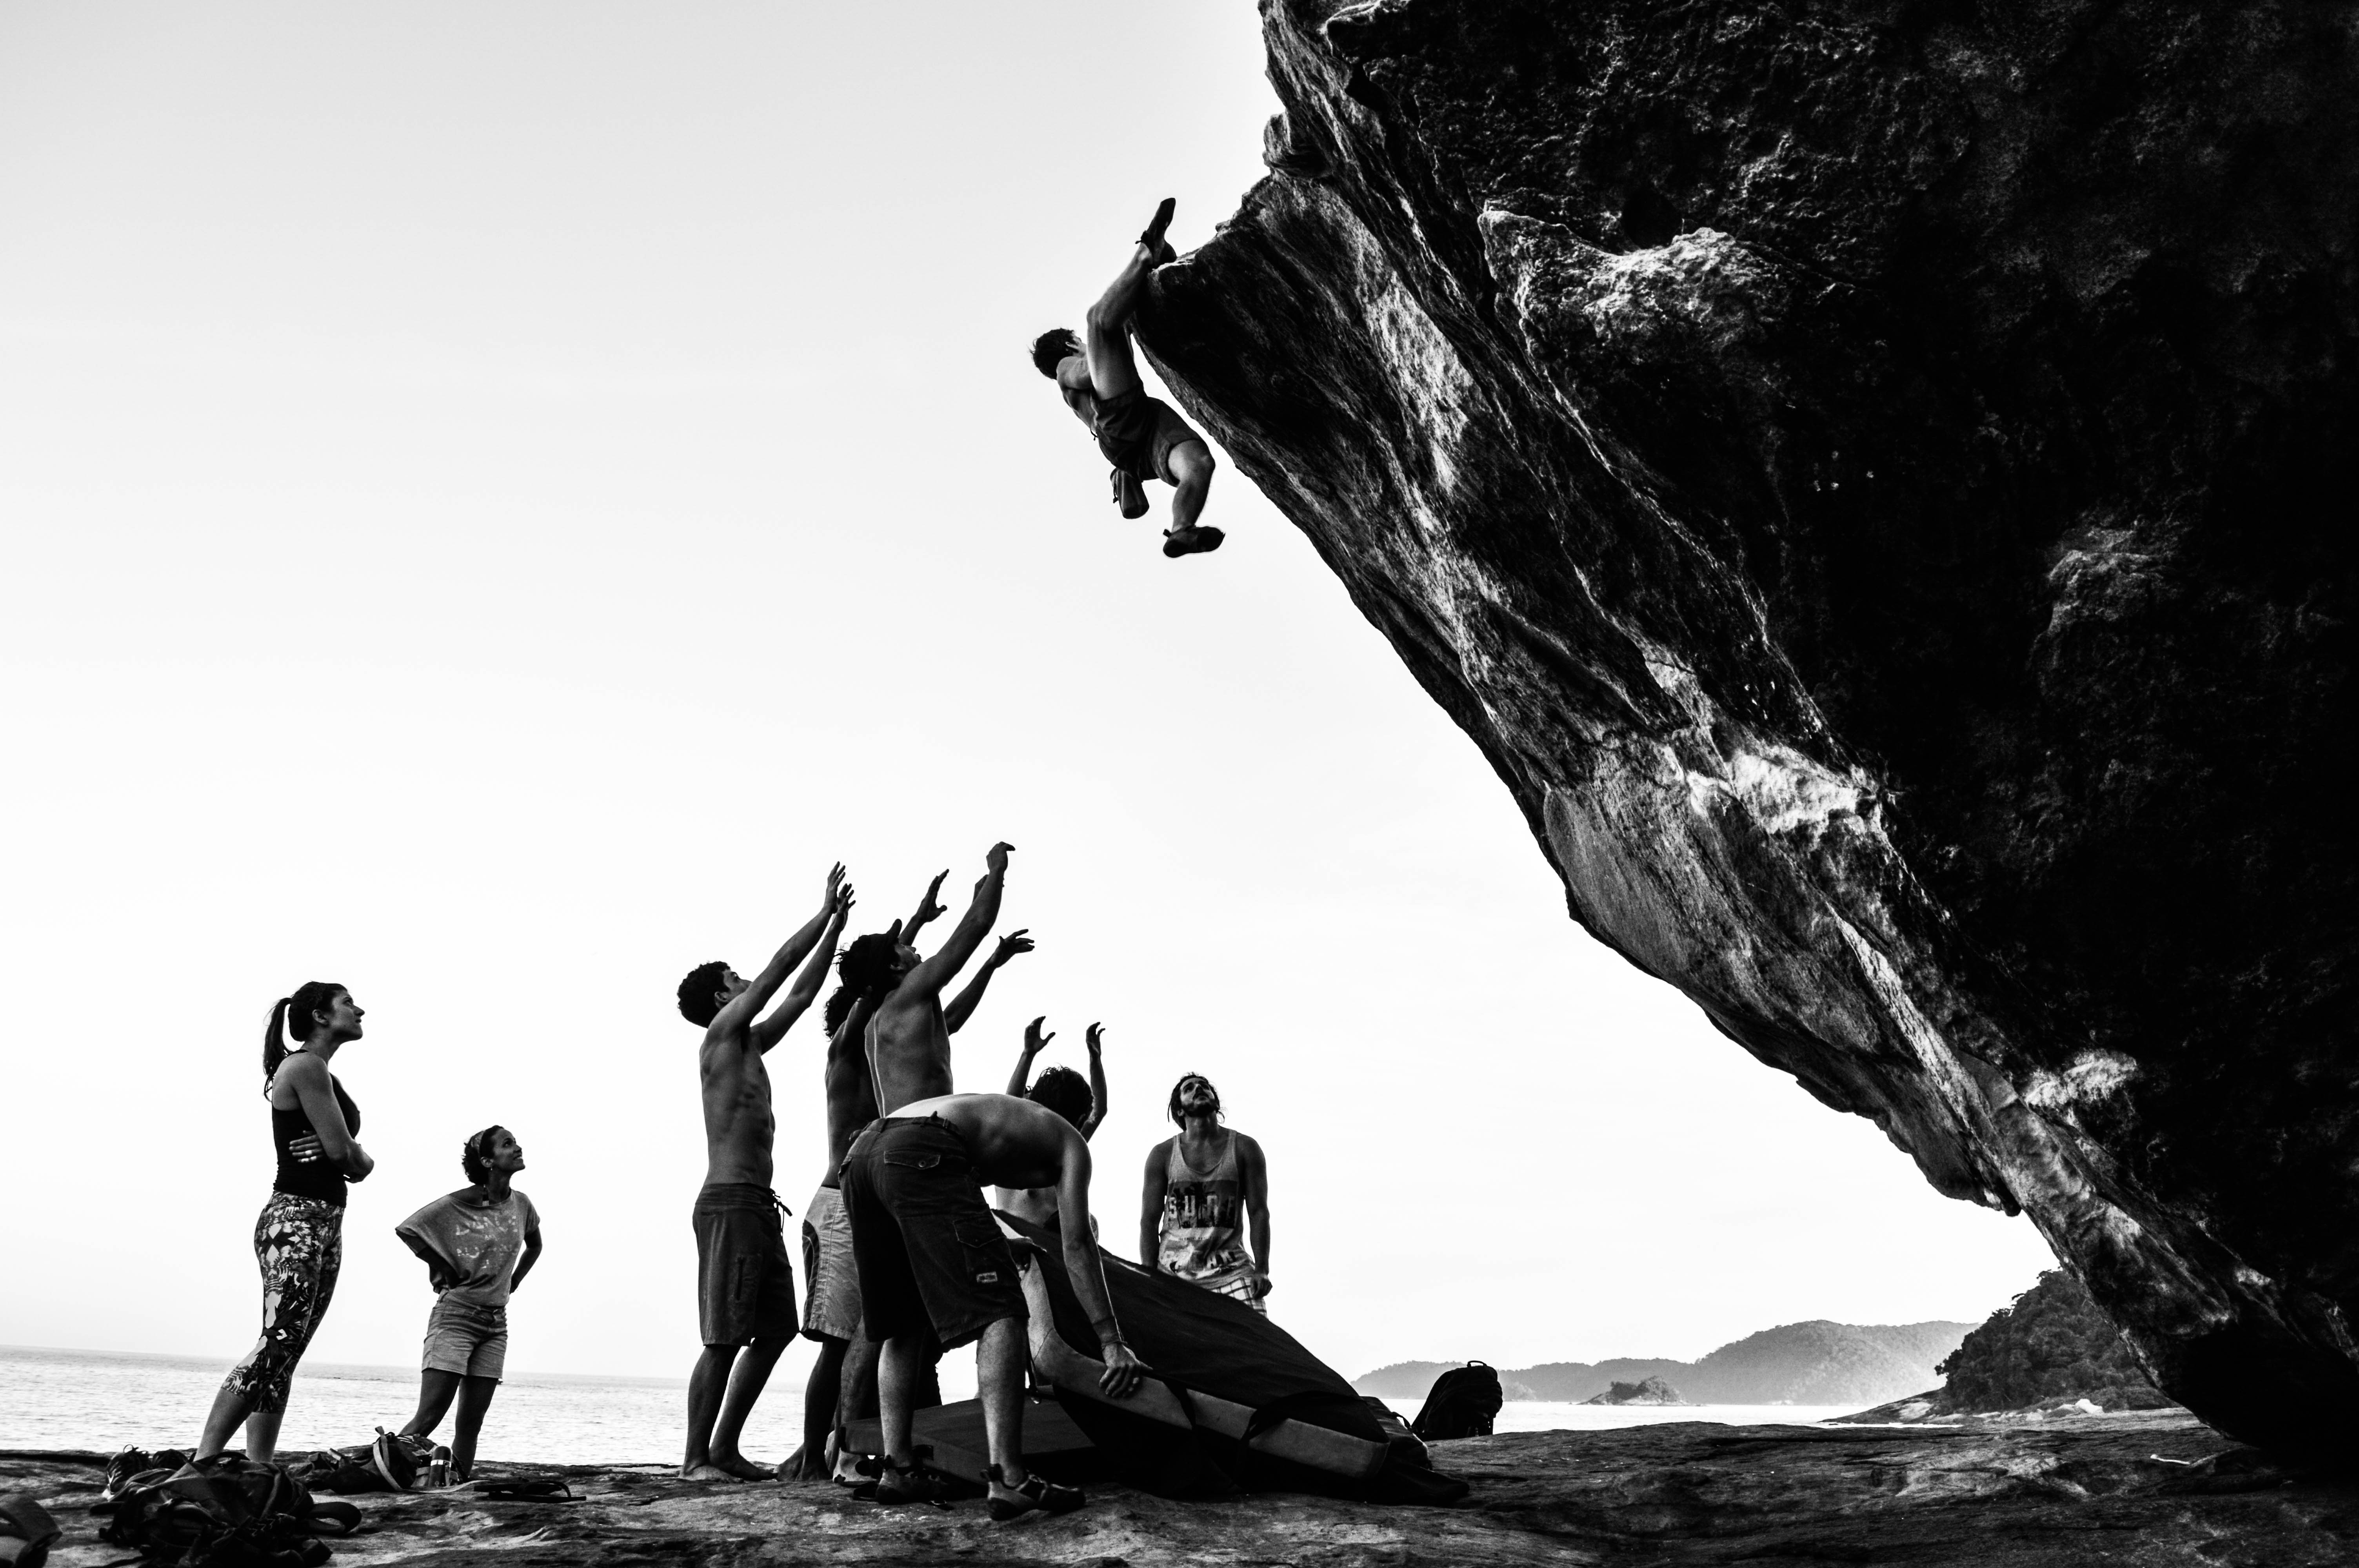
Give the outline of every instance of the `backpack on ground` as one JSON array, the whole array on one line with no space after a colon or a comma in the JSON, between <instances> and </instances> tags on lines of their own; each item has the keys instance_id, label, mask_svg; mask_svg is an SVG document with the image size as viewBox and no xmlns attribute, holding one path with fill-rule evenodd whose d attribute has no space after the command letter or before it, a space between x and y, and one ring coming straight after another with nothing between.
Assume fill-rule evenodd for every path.
<instances>
[{"instance_id":1,"label":"backpack on ground","mask_svg":"<svg viewBox=\"0 0 2359 1568\"><path fill-rule=\"evenodd\" d=\"M1412 1428L1417 1437L1430 1442L1493 1434L1495 1419L1505 1402L1499 1375L1491 1366L1478 1360L1442 1372L1433 1384Z\"/></svg>"},{"instance_id":2,"label":"backpack on ground","mask_svg":"<svg viewBox=\"0 0 2359 1568\"><path fill-rule=\"evenodd\" d=\"M16 1568L41 1568L52 1545L62 1535L59 1525L36 1498L28 1494L0 1495L0 1563Z\"/></svg>"},{"instance_id":3,"label":"backpack on ground","mask_svg":"<svg viewBox=\"0 0 2359 1568\"><path fill-rule=\"evenodd\" d=\"M180 1568L318 1568L332 1553L319 1536L324 1528L348 1535L359 1525L359 1510L347 1502L317 1502L287 1468L224 1454L209 1459L189 1474L152 1471L131 1480L112 1501L94 1505L92 1512L109 1516L100 1533L103 1540L136 1550L151 1563Z\"/></svg>"}]
</instances>

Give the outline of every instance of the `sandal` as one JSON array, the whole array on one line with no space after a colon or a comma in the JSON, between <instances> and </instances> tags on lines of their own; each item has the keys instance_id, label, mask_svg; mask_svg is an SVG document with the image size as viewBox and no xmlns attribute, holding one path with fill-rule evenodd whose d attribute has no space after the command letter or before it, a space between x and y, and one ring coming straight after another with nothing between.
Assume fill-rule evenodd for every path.
<instances>
[{"instance_id":1,"label":"sandal","mask_svg":"<svg viewBox=\"0 0 2359 1568\"><path fill-rule=\"evenodd\" d=\"M987 1509L994 1522L1006 1522L1038 1509L1053 1516L1068 1513L1086 1505L1086 1497L1079 1488L1055 1484L1034 1473L1022 1483L1012 1485L1004 1480L1002 1466L993 1464L984 1471L985 1485L1015 1491L1025 1500L1019 1501L987 1496Z\"/></svg>"},{"instance_id":2,"label":"sandal","mask_svg":"<svg viewBox=\"0 0 2359 1568\"><path fill-rule=\"evenodd\" d=\"M868 1487L860 1488L876 1503L887 1506L925 1503L945 1508L942 1479L925 1468L921 1454L906 1466L898 1465L888 1457L880 1457L878 1477L871 1493Z\"/></svg>"}]
</instances>

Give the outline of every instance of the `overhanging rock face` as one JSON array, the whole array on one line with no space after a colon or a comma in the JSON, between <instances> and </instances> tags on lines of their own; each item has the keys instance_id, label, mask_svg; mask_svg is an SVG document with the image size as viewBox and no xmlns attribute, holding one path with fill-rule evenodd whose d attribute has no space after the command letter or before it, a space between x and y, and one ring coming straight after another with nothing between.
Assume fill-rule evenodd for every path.
<instances>
[{"instance_id":1,"label":"overhanging rock face","mask_svg":"<svg viewBox=\"0 0 2359 1568\"><path fill-rule=\"evenodd\" d=\"M1179 397L1297 524L1511 787L1590 932L1697 1000L1725 1033L1832 1106L1874 1118L1942 1193L2027 1212L2125 1330L2162 1387L2228 1432L2280 1445L2344 1445L2359 1394L2359 1061L2354 1029L2354 626L2359 609L2359 6L2352 4L1949 5L1267 0L1273 172L1210 244L1158 274L1139 336Z\"/></svg>"}]
</instances>

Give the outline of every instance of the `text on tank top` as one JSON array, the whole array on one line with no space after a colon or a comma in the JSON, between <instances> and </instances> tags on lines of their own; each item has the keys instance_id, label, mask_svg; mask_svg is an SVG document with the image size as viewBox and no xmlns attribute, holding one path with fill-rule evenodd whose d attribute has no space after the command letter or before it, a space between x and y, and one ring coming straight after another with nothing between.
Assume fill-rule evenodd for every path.
<instances>
[{"instance_id":1,"label":"text on tank top","mask_svg":"<svg viewBox=\"0 0 2359 1568\"><path fill-rule=\"evenodd\" d=\"M313 1198L344 1206L347 1184L343 1173L323 1156L309 1162L297 1161L289 1147L297 1139L318 1132L299 1100L292 1110L271 1107L272 1133L277 1166L272 1190L288 1195ZM356 1105L332 1073L331 1084L349 1132L357 1135L361 1117Z\"/></svg>"},{"instance_id":2,"label":"text on tank top","mask_svg":"<svg viewBox=\"0 0 2359 1568\"><path fill-rule=\"evenodd\" d=\"M1161 1220L1158 1264L1166 1271L1190 1280L1207 1281L1255 1271L1243 1239L1244 1192L1236 1154L1237 1134L1228 1131L1223 1153L1209 1174L1199 1174L1186 1162L1180 1137L1171 1141Z\"/></svg>"}]
</instances>

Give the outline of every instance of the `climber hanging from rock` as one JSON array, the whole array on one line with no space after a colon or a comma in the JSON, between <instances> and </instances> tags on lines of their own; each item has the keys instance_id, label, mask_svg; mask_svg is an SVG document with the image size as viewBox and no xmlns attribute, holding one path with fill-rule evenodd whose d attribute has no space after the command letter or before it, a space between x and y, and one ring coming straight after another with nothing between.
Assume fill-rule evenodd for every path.
<instances>
[{"instance_id":1,"label":"climber hanging from rock","mask_svg":"<svg viewBox=\"0 0 2359 1568\"><path fill-rule=\"evenodd\" d=\"M1056 383L1068 406L1088 426L1112 468L1113 497L1125 518L1142 517L1149 508L1142 484L1151 476L1174 486L1170 527L1165 531L1163 552L1172 557L1217 549L1225 536L1221 529L1198 524L1216 463L1206 442L1167 404L1144 392L1130 341L1131 321L1148 273L1176 256L1164 239L1176 202L1164 199L1127 265L1085 317L1086 337L1061 327L1041 334L1031 346L1033 363Z\"/></svg>"}]
</instances>

